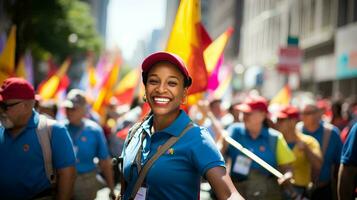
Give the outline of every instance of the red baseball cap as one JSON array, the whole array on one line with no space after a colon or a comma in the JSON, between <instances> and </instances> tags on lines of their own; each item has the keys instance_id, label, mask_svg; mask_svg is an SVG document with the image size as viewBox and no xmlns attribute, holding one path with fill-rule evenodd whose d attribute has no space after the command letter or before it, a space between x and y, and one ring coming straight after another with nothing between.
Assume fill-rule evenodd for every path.
<instances>
[{"instance_id":1,"label":"red baseball cap","mask_svg":"<svg viewBox=\"0 0 357 200\"><path fill-rule=\"evenodd\" d=\"M299 119L299 111L296 107L289 105L287 106L286 106L281 109L280 109L276 115L277 118L282 119Z\"/></svg>"},{"instance_id":2,"label":"red baseball cap","mask_svg":"<svg viewBox=\"0 0 357 200\"><path fill-rule=\"evenodd\" d=\"M31 99L35 99L35 92L33 87L29 82L24 79L16 77L12 77L5 80L4 81L0 88L0 101L8 100L9 99L25 99L29 100Z\"/></svg>"},{"instance_id":3,"label":"red baseball cap","mask_svg":"<svg viewBox=\"0 0 357 200\"><path fill-rule=\"evenodd\" d=\"M171 63L177 67L184 76L185 80L185 86L189 87L192 83L192 79L190 76L186 66L183 60L177 55L172 53L164 52L157 52L152 54L145 58L142 64L142 71L143 81L145 85L147 78L147 74L153 66L157 63L162 61L166 61Z\"/></svg>"},{"instance_id":4,"label":"red baseball cap","mask_svg":"<svg viewBox=\"0 0 357 200\"><path fill-rule=\"evenodd\" d=\"M262 111L268 113L268 104L267 100L263 97L259 97L261 96L257 97L251 98L253 97L251 97L247 99L244 103L236 105L235 108L243 112L248 113L254 111Z\"/></svg>"}]
</instances>

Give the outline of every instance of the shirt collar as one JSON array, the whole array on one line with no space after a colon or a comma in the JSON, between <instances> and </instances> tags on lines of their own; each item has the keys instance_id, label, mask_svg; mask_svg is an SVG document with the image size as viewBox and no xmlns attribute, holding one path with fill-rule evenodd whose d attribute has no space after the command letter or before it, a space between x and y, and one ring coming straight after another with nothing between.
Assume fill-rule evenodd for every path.
<instances>
[{"instance_id":1,"label":"shirt collar","mask_svg":"<svg viewBox=\"0 0 357 200\"><path fill-rule=\"evenodd\" d=\"M318 133L322 131L323 133L323 128L324 124L322 123L325 123L321 120L319 123L319 127L314 131L311 132L308 130L303 126L303 132L311 135Z\"/></svg>"},{"instance_id":2,"label":"shirt collar","mask_svg":"<svg viewBox=\"0 0 357 200\"><path fill-rule=\"evenodd\" d=\"M191 120L190 119L186 113L182 110L180 110L180 112L179 116L175 119L173 123L172 123L166 128L159 132L163 132L177 137L183 130ZM152 125L153 121L153 115L151 115L143 124L142 126L144 130L148 133L150 133L150 129Z\"/></svg>"},{"instance_id":3,"label":"shirt collar","mask_svg":"<svg viewBox=\"0 0 357 200\"><path fill-rule=\"evenodd\" d=\"M29 128L37 128L37 126L39 122L39 113L34 110L32 111L32 115L30 119L31 120L29 120L26 128L28 129Z\"/></svg>"},{"instance_id":4,"label":"shirt collar","mask_svg":"<svg viewBox=\"0 0 357 200\"><path fill-rule=\"evenodd\" d=\"M33 109L32 112L32 114L25 128L22 132L23 132L28 129L36 129L38 125L39 121L39 113L37 112ZM4 134L5 133L9 134L7 130L4 129L2 130Z\"/></svg>"},{"instance_id":5,"label":"shirt collar","mask_svg":"<svg viewBox=\"0 0 357 200\"><path fill-rule=\"evenodd\" d=\"M257 138L262 137L267 138L265 137L269 137L269 128L263 127L262 127L259 134ZM248 129L246 129L246 135L250 137L250 135Z\"/></svg>"}]
</instances>

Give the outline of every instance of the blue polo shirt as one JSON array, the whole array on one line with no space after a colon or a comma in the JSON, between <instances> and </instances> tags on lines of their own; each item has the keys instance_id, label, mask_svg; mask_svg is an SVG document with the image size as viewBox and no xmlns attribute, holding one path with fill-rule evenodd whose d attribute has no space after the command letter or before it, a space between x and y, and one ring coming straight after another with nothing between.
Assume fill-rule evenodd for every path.
<instances>
[{"instance_id":1,"label":"blue polo shirt","mask_svg":"<svg viewBox=\"0 0 357 200\"><path fill-rule=\"evenodd\" d=\"M357 166L357 123L355 123L351 129L346 141L346 142L343 146L341 159L341 163L345 165L350 165Z\"/></svg>"},{"instance_id":2,"label":"blue polo shirt","mask_svg":"<svg viewBox=\"0 0 357 200\"><path fill-rule=\"evenodd\" d=\"M271 129L270 134L268 129L263 127L259 135L255 140L250 135L248 131L245 127L243 123L236 123L228 127L228 132L232 138L253 153L275 168L279 165L277 164L276 151L276 147L270 147L269 140L274 139L275 146L277 143L277 133ZM231 176L237 180L241 181L246 179L247 177L241 174L234 172L233 167L236 164L238 155L244 155L237 149L231 145L229 145L226 153L232 160L231 172ZM266 175L270 175L270 173L262 167L256 162L252 162L250 165L250 169L254 169L259 171ZM271 133L274 136L270 136Z\"/></svg>"},{"instance_id":3,"label":"blue polo shirt","mask_svg":"<svg viewBox=\"0 0 357 200\"><path fill-rule=\"evenodd\" d=\"M11 137L10 133L1 126L0 139L0 158L1 162L0 167L0 199L29 199L33 197L37 194L49 188L50 188L50 183L46 175L42 151L36 132L39 120L39 114L34 110L32 116L29 121L26 128L15 138ZM53 166L55 169L59 169L75 165L75 158L71 140L65 127L57 123L52 128L52 136L51 141Z\"/></svg>"},{"instance_id":4,"label":"blue polo shirt","mask_svg":"<svg viewBox=\"0 0 357 200\"><path fill-rule=\"evenodd\" d=\"M76 157L76 168L78 173L81 174L90 172L96 169L96 166L93 160L96 157L101 160L109 158L108 148L104 134L102 128L95 122L91 120L87 119L82 119L82 126L75 126L66 121L66 126L69 132L73 142L73 145Z\"/></svg>"},{"instance_id":5,"label":"blue polo shirt","mask_svg":"<svg viewBox=\"0 0 357 200\"><path fill-rule=\"evenodd\" d=\"M340 162L342 145L342 142L339 135L339 131L337 127L334 126L331 132L331 134L327 149L323 159L323 164L320 173L319 177L319 181L325 182L330 181L331 177L331 166L333 165L338 166ZM310 132L303 127L302 132L315 138L319 143L321 148L322 148L323 144L322 145L323 136L324 132L323 121L321 121L318 129L313 132Z\"/></svg>"},{"instance_id":6,"label":"blue polo shirt","mask_svg":"<svg viewBox=\"0 0 357 200\"><path fill-rule=\"evenodd\" d=\"M186 134L165 153L158 158L150 169L146 177L145 184L147 188L147 199L197 199L199 194L201 176L205 176L206 171L214 167L224 167L225 165L223 158L206 128L195 125ZM137 168L135 164L134 159L141 143L141 132L145 130L146 134L143 142L142 161L143 166L157 151L158 147L162 145L172 136L177 136L181 133L191 120L184 111L180 111L178 118L168 127L150 136L150 128L153 122L153 116L144 122L139 130L135 134L129 144L125 144L125 148L123 152L124 162L124 173L125 179L128 183L125 193L125 200L129 196L138 177Z\"/></svg>"}]
</instances>

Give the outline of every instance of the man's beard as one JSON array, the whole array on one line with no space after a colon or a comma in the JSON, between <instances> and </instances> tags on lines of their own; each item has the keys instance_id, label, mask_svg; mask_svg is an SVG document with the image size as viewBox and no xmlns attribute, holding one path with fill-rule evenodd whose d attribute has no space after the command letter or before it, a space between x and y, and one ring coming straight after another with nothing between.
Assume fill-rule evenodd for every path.
<instances>
[{"instance_id":1,"label":"man's beard","mask_svg":"<svg viewBox=\"0 0 357 200\"><path fill-rule=\"evenodd\" d=\"M0 121L1 125L7 129L10 129L14 127L14 123L10 120L6 114L0 114Z\"/></svg>"}]
</instances>

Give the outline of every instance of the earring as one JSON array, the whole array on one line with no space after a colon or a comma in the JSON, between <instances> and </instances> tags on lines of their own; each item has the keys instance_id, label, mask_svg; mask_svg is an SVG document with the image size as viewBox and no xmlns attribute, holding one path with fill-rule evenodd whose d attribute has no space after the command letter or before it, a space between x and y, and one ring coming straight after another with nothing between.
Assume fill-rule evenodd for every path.
<instances>
[{"instance_id":1,"label":"earring","mask_svg":"<svg viewBox=\"0 0 357 200\"><path fill-rule=\"evenodd\" d=\"M147 102L146 94L144 94L143 98L143 102Z\"/></svg>"},{"instance_id":2,"label":"earring","mask_svg":"<svg viewBox=\"0 0 357 200\"><path fill-rule=\"evenodd\" d=\"M184 99L185 100L181 103L184 105L187 104L188 100L188 99L187 95Z\"/></svg>"}]
</instances>

